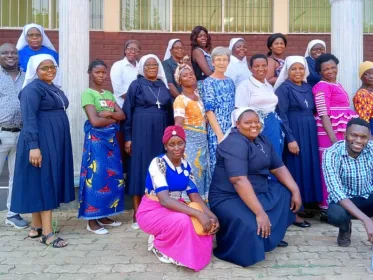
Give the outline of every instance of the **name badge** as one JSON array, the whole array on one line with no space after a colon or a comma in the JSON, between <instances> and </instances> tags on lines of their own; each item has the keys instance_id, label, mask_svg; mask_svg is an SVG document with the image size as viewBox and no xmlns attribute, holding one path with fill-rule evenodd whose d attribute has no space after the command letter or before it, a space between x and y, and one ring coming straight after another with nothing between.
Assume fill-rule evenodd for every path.
<instances>
[{"instance_id":1,"label":"name badge","mask_svg":"<svg viewBox=\"0 0 373 280\"><path fill-rule=\"evenodd\" d=\"M108 107L107 102L104 100L100 100L100 103L101 107Z\"/></svg>"}]
</instances>

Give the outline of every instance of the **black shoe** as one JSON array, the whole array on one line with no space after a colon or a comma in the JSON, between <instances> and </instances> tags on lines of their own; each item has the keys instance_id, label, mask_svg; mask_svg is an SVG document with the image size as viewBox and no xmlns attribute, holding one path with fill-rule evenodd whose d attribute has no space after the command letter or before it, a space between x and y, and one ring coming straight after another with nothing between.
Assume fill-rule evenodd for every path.
<instances>
[{"instance_id":1,"label":"black shoe","mask_svg":"<svg viewBox=\"0 0 373 280\"><path fill-rule=\"evenodd\" d=\"M350 246L351 242L351 232L352 224L350 220L349 222L349 230L346 232L339 229L339 233L337 238L337 242L340 247L346 247Z\"/></svg>"},{"instance_id":2,"label":"black shoe","mask_svg":"<svg viewBox=\"0 0 373 280\"><path fill-rule=\"evenodd\" d=\"M311 227L311 223L310 223L306 221L302 221L304 222L293 222L293 225L298 227L305 228Z\"/></svg>"},{"instance_id":3,"label":"black shoe","mask_svg":"<svg viewBox=\"0 0 373 280\"><path fill-rule=\"evenodd\" d=\"M280 241L280 243L276 246L279 247L287 247L288 245L289 244L285 241L284 240Z\"/></svg>"},{"instance_id":4,"label":"black shoe","mask_svg":"<svg viewBox=\"0 0 373 280\"><path fill-rule=\"evenodd\" d=\"M298 212L297 215L302 218L311 219L309 218L314 218L316 214L315 212L308 211L304 211L302 212Z\"/></svg>"},{"instance_id":5,"label":"black shoe","mask_svg":"<svg viewBox=\"0 0 373 280\"><path fill-rule=\"evenodd\" d=\"M327 210L321 210L320 213L320 221L325 223L329 223L328 221Z\"/></svg>"}]
</instances>

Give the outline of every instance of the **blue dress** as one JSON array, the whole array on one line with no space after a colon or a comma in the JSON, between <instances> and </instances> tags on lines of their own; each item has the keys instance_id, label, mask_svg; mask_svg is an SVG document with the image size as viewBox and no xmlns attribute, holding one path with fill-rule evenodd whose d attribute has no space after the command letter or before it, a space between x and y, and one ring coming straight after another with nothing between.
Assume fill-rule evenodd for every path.
<instances>
[{"instance_id":1,"label":"blue dress","mask_svg":"<svg viewBox=\"0 0 373 280\"><path fill-rule=\"evenodd\" d=\"M285 235L287 229L295 219L295 215L290 210L291 195L287 188L275 180L267 180L271 170L281 167L283 163L266 137L261 135L252 141L241 134L235 128L230 134L218 147L216 167L209 193L209 202L211 210L218 218L220 225L220 229L216 235L217 247L214 251L214 255L218 258L244 267L252 265L265 259L265 253L276 248ZM265 239L257 234L257 227L256 216L239 196L229 178L238 176L247 176L253 188L258 199L271 222L271 235Z\"/></svg>"},{"instance_id":2,"label":"blue dress","mask_svg":"<svg viewBox=\"0 0 373 280\"><path fill-rule=\"evenodd\" d=\"M224 135L231 126L231 114L235 107L235 87L234 83L232 79L227 77L224 79L218 79L209 77L204 80L201 89L201 96L206 112L211 111L215 114L218 123ZM215 169L216 155L216 150L218 143L217 137L210 124L207 124L207 132L208 144L210 160L210 171L212 175Z\"/></svg>"},{"instance_id":3,"label":"blue dress","mask_svg":"<svg viewBox=\"0 0 373 280\"><path fill-rule=\"evenodd\" d=\"M31 57L35 55L42 54L47 54L51 55L56 61L58 65L59 62L59 57L57 52L44 46L41 46L41 47L38 51L32 50L28 45L21 50L19 50L19 64L22 69L23 69L25 73L27 69L27 65L30 58Z\"/></svg>"},{"instance_id":4,"label":"blue dress","mask_svg":"<svg viewBox=\"0 0 373 280\"><path fill-rule=\"evenodd\" d=\"M312 57L308 56L309 57L306 57L307 62L310 75L307 77L307 83L312 87L318 83L321 79L322 78L320 73L317 73L315 69L315 61Z\"/></svg>"},{"instance_id":5,"label":"blue dress","mask_svg":"<svg viewBox=\"0 0 373 280\"><path fill-rule=\"evenodd\" d=\"M299 86L286 79L275 92L279 100L276 110L282 120L285 134L286 144L297 141L300 151L298 156L291 153L286 146L284 150L283 158L286 165L300 189L303 203L322 202L321 176L320 172L316 121L314 117L316 109L311 86L306 83Z\"/></svg>"},{"instance_id":6,"label":"blue dress","mask_svg":"<svg viewBox=\"0 0 373 280\"><path fill-rule=\"evenodd\" d=\"M55 209L59 207L60 203L67 203L75 200L74 189L74 179L72 149L69 122L67 115L64 109L68 107L69 103L67 98L62 91L55 86L36 79L21 90L19 95L21 107L23 126L18 140L16 158L11 207L11 211L18 213L31 213ZM42 157L42 164L41 168L32 166L29 160L29 155L30 149L40 149Z\"/></svg>"},{"instance_id":7,"label":"blue dress","mask_svg":"<svg viewBox=\"0 0 373 280\"><path fill-rule=\"evenodd\" d=\"M145 180L149 165L153 158L164 152L164 146L162 142L163 132L173 118L172 101L169 90L161 80L153 81L148 80L139 75L136 80L132 82L127 92L127 96L123 106L123 110L126 116L126 120L123 127L125 141L132 141L132 156L129 158L126 187L126 191L130 195L142 196L144 194ZM159 93L160 108L155 104Z\"/></svg>"}]
</instances>

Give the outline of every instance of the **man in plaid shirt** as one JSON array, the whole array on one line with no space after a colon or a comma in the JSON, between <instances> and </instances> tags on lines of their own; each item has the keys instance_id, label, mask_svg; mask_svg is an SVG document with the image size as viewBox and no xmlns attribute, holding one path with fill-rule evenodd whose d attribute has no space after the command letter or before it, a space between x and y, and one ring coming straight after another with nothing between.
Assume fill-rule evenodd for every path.
<instances>
[{"instance_id":1,"label":"man in plaid shirt","mask_svg":"<svg viewBox=\"0 0 373 280\"><path fill-rule=\"evenodd\" d=\"M329 193L328 200L329 205L328 214L328 219L329 223L339 228L339 232L337 240L339 246L346 247L351 244L351 218L359 219L364 224L368 237L368 241L373 242L373 142L369 140L371 136L370 125L361 118L353 119L348 122L344 141L340 141L335 144L324 152L322 164L325 181Z\"/></svg>"}]
</instances>

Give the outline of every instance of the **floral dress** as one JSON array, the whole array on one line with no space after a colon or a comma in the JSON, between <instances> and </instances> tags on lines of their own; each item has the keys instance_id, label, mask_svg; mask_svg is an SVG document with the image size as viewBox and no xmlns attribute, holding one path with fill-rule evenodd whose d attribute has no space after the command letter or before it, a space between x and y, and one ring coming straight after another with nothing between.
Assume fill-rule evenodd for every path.
<instances>
[{"instance_id":1,"label":"floral dress","mask_svg":"<svg viewBox=\"0 0 373 280\"><path fill-rule=\"evenodd\" d=\"M231 127L231 114L235 107L235 86L233 80L230 78L226 77L223 79L218 79L211 77L206 78L201 87L202 89L201 94L202 100L204 104L206 112L211 111L215 114L215 116L223 134ZM207 134L208 144L210 159L210 169L212 176L215 168L216 158L216 150L218 143L217 137L210 124L208 124L207 129Z\"/></svg>"}]
</instances>

